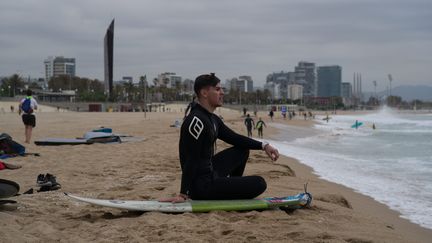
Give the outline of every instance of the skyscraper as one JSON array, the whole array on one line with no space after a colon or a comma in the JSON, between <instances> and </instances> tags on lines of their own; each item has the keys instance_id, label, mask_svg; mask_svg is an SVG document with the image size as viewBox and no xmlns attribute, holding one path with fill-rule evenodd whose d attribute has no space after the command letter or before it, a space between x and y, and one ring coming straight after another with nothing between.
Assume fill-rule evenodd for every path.
<instances>
[{"instance_id":1,"label":"skyscraper","mask_svg":"<svg viewBox=\"0 0 432 243\"><path fill-rule=\"evenodd\" d=\"M341 97L344 98L351 99L352 97L352 87L351 83L347 82L343 82L342 84L341 82Z\"/></svg>"},{"instance_id":2,"label":"skyscraper","mask_svg":"<svg viewBox=\"0 0 432 243\"><path fill-rule=\"evenodd\" d=\"M113 19L106 32L106 34L104 40L104 70L105 76L104 80L105 86L105 91L108 97L112 97L111 96L113 89L113 55L114 33L114 19Z\"/></svg>"},{"instance_id":3,"label":"skyscraper","mask_svg":"<svg viewBox=\"0 0 432 243\"><path fill-rule=\"evenodd\" d=\"M329 97L336 96L340 97L341 95L341 83L342 72L341 74L342 69L340 66L336 65L332 66L321 66L317 68L318 88L318 96L321 97Z\"/></svg>"},{"instance_id":4,"label":"skyscraper","mask_svg":"<svg viewBox=\"0 0 432 243\"><path fill-rule=\"evenodd\" d=\"M301 61L298 64L295 68L295 83L303 86L303 95L306 97L312 97L316 96L317 92L316 76L315 71L315 63Z\"/></svg>"},{"instance_id":5,"label":"skyscraper","mask_svg":"<svg viewBox=\"0 0 432 243\"><path fill-rule=\"evenodd\" d=\"M47 83L52 77L57 77L61 75L68 75L72 77L76 75L76 71L75 58L65 58L62 56L60 56L54 57L51 56L44 60L45 70L45 78Z\"/></svg>"}]
</instances>

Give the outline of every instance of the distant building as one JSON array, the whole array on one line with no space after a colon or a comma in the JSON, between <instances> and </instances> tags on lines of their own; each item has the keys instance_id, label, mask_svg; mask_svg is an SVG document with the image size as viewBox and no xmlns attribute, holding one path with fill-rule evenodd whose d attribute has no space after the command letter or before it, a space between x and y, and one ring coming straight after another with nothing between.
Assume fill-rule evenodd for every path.
<instances>
[{"instance_id":1,"label":"distant building","mask_svg":"<svg viewBox=\"0 0 432 243\"><path fill-rule=\"evenodd\" d=\"M62 56L53 57L51 56L44 60L45 70L45 79L47 82L53 77L57 77L61 75L68 75L71 77L76 76L76 69L75 58L66 58Z\"/></svg>"},{"instance_id":2,"label":"distant building","mask_svg":"<svg viewBox=\"0 0 432 243\"><path fill-rule=\"evenodd\" d=\"M269 82L264 85L264 89L269 90L270 94L271 92L271 97L268 98L275 99L280 99L282 98L281 93L281 88L280 90L281 85L273 82Z\"/></svg>"},{"instance_id":3,"label":"distant building","mask_svg":"<svg viewBox=\"0 0 432 243\"><path fill-rule=\"evenodd\" d=\"M341 97L344 98L350 98L348 99L352 98L352 84L348 82L343 82L341 87Z\"/></svg>"},{"instance_id":4,"label":"distant building","mask_svg":"<svg viewBox=\"0 0 432 243\"><path fill-rule=\"evenodd\" d=\"M341 83L342 69L339 65L335 65L333 66L321 66L317 68L318 88L318 96L321 97L331 97L336 96L340 97L341 95Z\"/></svg>"},{"instance_id":5,"label":"distant building","mask_svg":"<svg viewBox=\"0 0 432 243\"><path fill-rule=\"evenodd\" d=\"M303 86L303 95L307 97L312 97L317 96L317 83L315 63L302 61L298 63L298 64L295 68L295 83Z\"/></svg>"},{"instance_id":6,"label":"distant building","mask_svg":"<svg viewBox=\"0 0 432 243\"><path fill-rule=\"evenodd\" d=\"M177 75L176 74L176 73L169 72L165 72L158 75L154 82L156 87L164 87L171 88L180 87L182 84L182 77Z\"/></svg>"},{"instance_id":7,"label":"distant building","mask_svg":"<svg viewBox=\"0 0 432 243\"><path fill-rule=\"evenodd\" d=\"M341 95L344 105L348 105L348 106L352 104L353 93L352 84L348 82L343 82L341 85Z\"/></svg>"},{"instance_id":8,"label":"distant building","mask_svg":"<svg viewBox=\"0 0 432 243\"><path fill-rule=\"evenodd\" d=\"M122 81L127 82L132 82L133 84L133 77L129 76L123 76L122 79Z\"/></svg>"},{"instance_id":9,"label":"distant building","mask_svg":"<svg viewBox=\"0 0 432 243\"><path fill-rule=\"evenodd\" d=\"M194 92L194 81L190 79L185 79L183 82L183 92L189 94L193 94Z\"/></svg>"},{"instance_id":10,"label":"distant building","mask_svg":"<svg viewBox=\"0 0 432 243\"><path fill-rule=\"evenodd\" d=\"M226 88L229 90L239 90L243 92L253 92L253 81L251 77L249 76L243 75L245 76L239 76L238 78L234 78L226 80L225 87Z\"/></svg>"},{"instance_id":11,"label":"distant building","mask_svg":"<svg viewBox=\"0 0 432 243\"><path fill-rule=\"evenodd\" d=\"M245 90L245 92L253 92L253 81L251 76L242 75L244 76L239 76L239 80L240 82L244 82Z\"/></svg>"},{"instance_id":12,"label":"distant building","mask_svg":"<svg viewBox=\"0 0 432 243\"><path fill-rule=\"evenodd\" d=\"M280 97L275 99L286 98L288 97L288 85L290 84L294 84L295 82L295 76L294 72L284 72L282 71L278 73L277 72L267 75L266 82L267 83L271 83L275 84L278 88L277 89L278 91L276 95L275 93L275 97Z\"/></svg>"},{"instance_id":13,"label":"distant building","mask_svg":"<svg viewBox=\"0 0 432 243\"><path fill-rule=\"evenodd\" d=\"M294 82L295 81L293 72L286 72L282 71L280 72L274 72L271 74L267 75L266 82L266 83L270 83L271 82L277 84L286 85L290 82Z\"/></svg>"},{"instance_id":14,"label":"distant building","mask_svg":"<svg viewBox=\"0 0 432 243\"><path fill-rule=\"evenodd\" d=\"M104 81L105 91L108 95L110 99L113 92L113 76L114 54L114 50L113 52L114 44L114 19L113 19L110 24L106 32L104 39Z\"/></svg>"},{"instance_id":15,"label":"distant building","mask_svg":"<svg viewBox=\"0 0 432 243\"><path fill-rule=\"evenodd\" d=\"M293 100L298 100L303 98L304 88L302 85L296 84L290 84L288 85L287 94L287 98Z\"/></svg>"}]
</instances>

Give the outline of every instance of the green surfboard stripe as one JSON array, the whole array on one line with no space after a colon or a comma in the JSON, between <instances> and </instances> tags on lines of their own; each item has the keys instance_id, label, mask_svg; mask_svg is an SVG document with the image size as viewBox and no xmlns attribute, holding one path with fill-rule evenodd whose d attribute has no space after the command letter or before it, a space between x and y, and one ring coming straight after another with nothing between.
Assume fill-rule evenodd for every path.
<instances>
[{"instance_id":1,"label":"green surfboard stripe","mask_svg":"<svg viewBox=\"0 0 432 243\"><path fill-rule=\"evenodd\" d=\"M254 210L265 209L269 208L269 205L264 200L254 199L256 200L221 200L215 201L207 200L193 201L191 202L192 206L192 212L207 212L215 210L228 211Z\"/></svg>"}]
</instances>

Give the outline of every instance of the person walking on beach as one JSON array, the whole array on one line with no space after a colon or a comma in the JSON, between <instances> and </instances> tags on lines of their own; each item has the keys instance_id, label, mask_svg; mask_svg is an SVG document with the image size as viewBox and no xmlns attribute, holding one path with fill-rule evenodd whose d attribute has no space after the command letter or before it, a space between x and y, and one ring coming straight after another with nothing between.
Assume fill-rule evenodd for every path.
<instances>
[{"instance_id":1,"label":"person walking on beach","mask_svg":"<svg viewBox=\"0 0 432 243\"><path fill-rule=\"evenodd\" d=\"M269 115L272 122L273 120L274 113L272 109L271 109L269 113Z\"/></svg>"},{"instance_id":2,"label":"person walking on beach","mask_svg":"<svg viewBox=\"0 0 432 243\"><path fill-rule=\"evenodd\" d=\"M224 123L214 112L216 108L222 106L224 93L219 80L214 73L197 76L195 81L194 90L197 96L198 102L189 104L190 112L183 121L180 134L179 149L180 161L182 172L180 192L177 196L158 200L162 202L183 202L189 199L211 200L222 199L248 199L255 198L266 190L266 181L260 176L242 176L249 156L249 150L264 150L274 162L279 158L279 151L267 143L258 141L239 134L227 127ZM220 139L234 146L216 153L216 139Z\"/></svg>"},{"instance_id":3,"label":"person walking on beach","mask_svg":"<svg viewBox=\"0 0 432 243\"><path fill-rule=\"evenodd\" d=\"M250 116L248 113L244 121L245 127L246 125L248 137L252 137L252 129L255 125L254 121Z\"/></svg>"},{"instance_id":4,"label":"person walking on beach","mask_svg":"<svg viewBox=\"0 0 432 243\"><path fill-rule=\"evenodd\" d=\"M258 131L258 136L259 138L263 138L263 127L267 127L266 126L265 122L260 118L262 117L260 117L258 122L256 123L256 127Z\"/></svg>"},{"instance_id":5,"label":"person walking on beach","mask_svg":"<svg viewBox=\"0 0 432 243\"><path fill-rule=\"evenodd\" d=\"M27 89L26 93L27 97L22 99L20 102L19 107L19 114L20 116L22 112L23 113L22 118L25 128L25 143L30 143L31 138L32 134L32 130L36 125L36 118L34 112L38 107L37 101L32 97L32 91Z\"/></svg>"}]
</instances>

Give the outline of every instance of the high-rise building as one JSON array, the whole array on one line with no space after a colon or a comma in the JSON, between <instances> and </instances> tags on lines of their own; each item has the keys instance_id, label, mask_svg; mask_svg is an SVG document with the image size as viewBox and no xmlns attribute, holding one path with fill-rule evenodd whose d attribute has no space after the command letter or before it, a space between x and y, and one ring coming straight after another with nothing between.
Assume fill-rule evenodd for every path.
<instances>
[{"instance_id":1,"label":"high-rise building","mask_svg":"<svg viewBox=\"0 0 432 243\"><path fill-rule=\"evenodd\" d=\"M351 99L352 97L352 84L348 82L345 82L341 83L341 97L344 98Z\"/></svg>"},{"instance_id":2,"label":"high-rise building","mask_svg":"<svg viewBox=\"0 0 432 243\"><path fill-rule=\"evenodd\" d=\"M268 83L264 84L264 89L268 90L270 92L271 96L270 98L273 99L280 99L281 97L280 86L282 85L272 82L266 82Z\"/></svg>"},{"instance_id":3,"label":"high-rise building","mask_svg":"<svg viewBox=\"0 0 432 243\"><path fill-rule=\"evenodd\" d=\"M284 72L282 71L278 73L275 72L271 74L267 75L266 82L267 84L270 83L277 85L278 89L278 93L279 94L275 95L281 98L287 98L288 96L288 85L290 84L294 84L295 82L295 73L293 72Z\"/></svg>"},{"instance_id":4,"label":"high-rise building","mask_svg":"<svg viewBox=\"0 0 432 243\"><path fill-rule=\"evenodd\" d=\"M303 86L303 95L306 97L313 97L317 95L317 84L315 68L315 63L301 61L298 64L295 68L295 83Z\"/></svg>"},{"instance_id":5,"label":"high-rise building","mask_svg":"<svg viewBox=\"0 0 432 243\"><path fill-rule=\"evenodd\" d=\"M177 73L170 72L167 72L159 74L158 75L157 79L155 79L155 86L158 87L162 87L173 88L181 86L182 82L182 77L175 74Z\"/></svg>"},{"instance_id":6,"label":"high-rise building","mask_svg":"<svg viewBox=\"0 0 432 243\"><path fill-rule=\"evenodd\" d=\"M288 94L287 98L293 100L298 100L303 98L303 91L304 87L302 85L296 84L289 84L288 86L288 90L287 94Z\"/></svg>"},{"instance_id":7,"label":"high-rise building","mask_svg":"<svg viewBox=\"0 0 432 243\"><path fill-rule=\"evenodd\" d=\"M339 65L335 65L333 66L321 66L317 68L318 92L318 96L321 97L331 97L336 96L340 97L341 95L341 85L342 69Z\"/></svg>"},{"instance_id":8,"label":"high-rise building","mask_svg":"<svg viewBox=\"0 0 432 243\"><path fill-rule=\"evenodd\" d=\"M111 95L113 91L113 62L114 54L113 50L114 44L114 19L113 19L108 28L105 35L104 40L104 77L105 91L109 98L111 98Z\"/></svg>"},{"instance_id":9,"label":"high-rise building","mask_svg":"<svg viewBox=\"0 0 432 243\"><path fill-rule=\"evenodd\" d=\"M54 57L51 56L44 60L45 70L45 76L47 83L52 77L56 77L60 75L68 75L72 77L75 76L76 72L75 58L65 58L61 56Z\"/></svg>"},{"instance_id":10,"label":"high-rise building","mask_svg":"<svg viewBox=\"0 0 432 243\"><path fill-rule=\"evenodd\" d=\"M238 78L234 78L226 80L226 82L225 87L229 90L238 90L244 92L253 92L253 81L251 77L252 76L248 76L244 75L245 76L239 76Z\"/></svg>"},{"instance_id":11,"label":"high-rise building","mask_svg":"<svg viewBox=\"0 0 432 243\"><path fill-rule=\"evenodd\" d=\"M239 76L239 80L245 83L245 92L253 92L253 81L251 76L242 75L244 76Z\"/></svg>"}]
</instances>

